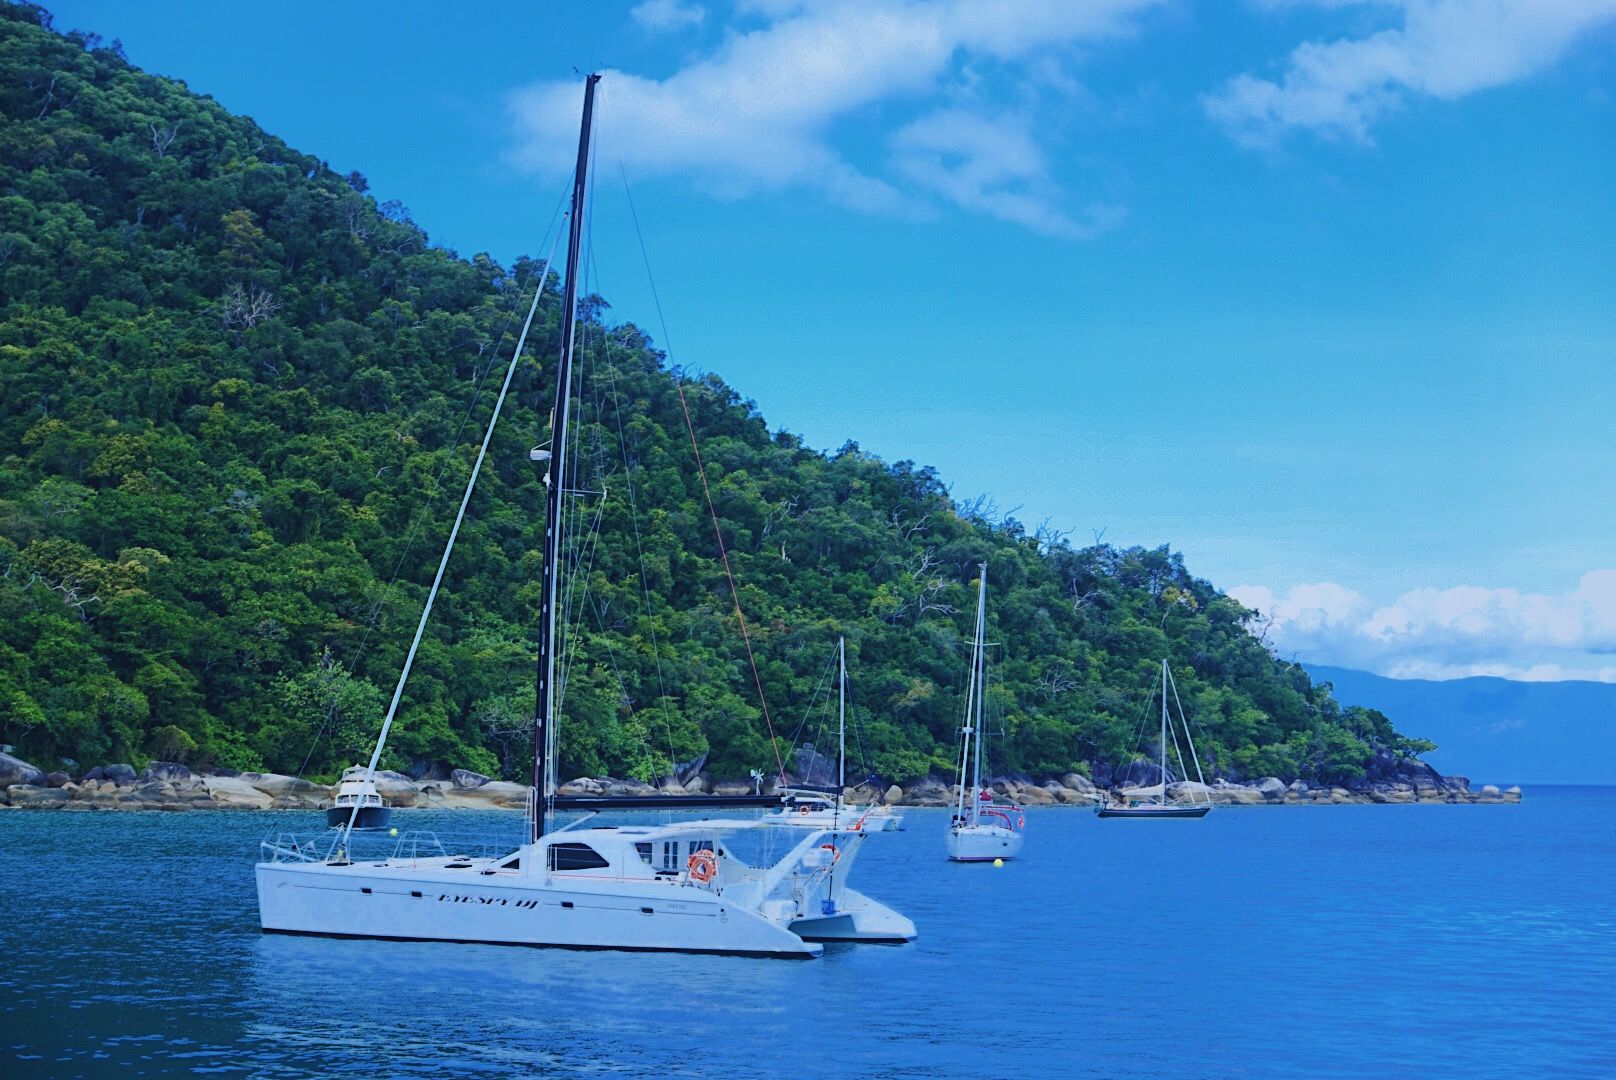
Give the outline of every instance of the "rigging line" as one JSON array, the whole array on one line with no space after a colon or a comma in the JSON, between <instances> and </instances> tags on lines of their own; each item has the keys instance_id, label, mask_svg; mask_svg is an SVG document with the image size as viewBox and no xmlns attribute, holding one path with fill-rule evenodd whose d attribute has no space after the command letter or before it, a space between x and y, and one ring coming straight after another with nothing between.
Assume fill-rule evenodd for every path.
<instances>
[{"instance_id":1,"label":"rigging line","mask_svg":"<svg viewBox=\"0 0 1616 1080\"><path fill-rule=\"evenodd\" d=\"M457 426L447 454L432 481L430 494L423 501L408 531L393 572L375 609L378 614L385 606L400 575L403 564L438 492L445 472L455 459L454 451L458 448L464 428L480 399L483 382L495 364L519 306L514 302L510 308L485 365L475 377L473 395ZM337 704L333 701L322 722L296 775L301 777L335 715ZM349 658L348 671L352 674L365 654L369 640L377 624L377 618L369 618L360 640ZM549 238L561 215L566 196L565 190L540 241ZM549 265L548 259L537 288L542 296Z\"/></svg>"},{"instance_id":2,"label":"rigging line","mask_svg":"<svg viewBox=\"0 0 1616 1080\"><path fill-rule=\"evenodd\" d=\"M778 773L783 784L786 776L781 755L751 641L749 629L742 609L736 584L696 438L682 382L675 380L679 396L704 493L723 565L730 588L735 610L773 751L776 758Z\"/></svg>"},{"instance_id":3,"label":"rigging line","mask_svg":"<svg viewBox=\"0 0 1616 1080\"><path fill-rule=\"evenodd\" d=\"M835 667L836 662L834 654L822 670L813 692L803 711L803 716L791 737L793 744L801 736L818 700L819 694L830 671ZM820 726L816 731L816 739L818 731L823 731L823 717Z\"/></svg>"},{"instance_id":4,"label":"rigging line","mask_svg":"<svg viewBox=\"0 0 1616 1080\"><path fill-rule=\"evenodd\" d=\"M619 447L622 456L641 587L642 610L651 640L651 648L656 670L659 693L659 706L667 739L670 767L678 765L668 700L667 684L662 666L650 596L637 503L637 490L634 482L616 377L617 369L612 357L613 337L602 328L601 343L606 359L606 374L619 440ZM592 240L592 221L591 217L591 244L588 255L588 270L600 291L599 272Z\"/></svg>"},{"instance_id":5,"label":"rigging line","mask_svg":"<svg viewBox=\"0 0 1616 1080\"><path fill-rule=\"evenodd\" d=\"M570 630L561 672L557 680L557 712L561 709L577 653L581 652L582 621L581 616ZM581 612L588 602L591 589L590 576L598 546L600 527L606 500L602 498L598 504L587 547L587 563L584 567L584 586L582 595L578 598L576 610ZM585 560L580 555L580 564Z\"/></svg>"},{"instance_id":6,"label":"rigging line","mask_svg":"<svg viewBox=\"0 0 1616 1080\"><path fill-rule=\"evenodd\" d=\"M662 667L651 602L637 506L637 495L633 477L633 468L630 462L620 400L618 393L615 366L609 363L607 369L611 397L618 429L620 449L623 455L625 481L638 562L642 608L651 641L651 649L657 674L660 708L668 740L670 762L677 763L676 759L666 683Z\"/></svg>"},{"instance_id":7,"label":"rigging line","mask_svg":"<svg viewBox=\"0 0 1616 1080\"><path fill-rule=\"evenodd\" d=\"M541 301L549 264L547 260L521 333L514 349L476 459L472 467L451 531L440 560L411 644L365 773L363 789L372 787L377 766L401 699L403 691L436 598L479 474L497 426L498 419L520 360L527 336ZM362 800L355 800L342 836L341 850L347 849Z\"/></svg>"},{"instance_id":8,"label":"rigging line","mask_svg":"<svg viewBox=\"0 0 1616 1080\"><path fill-rule=\"evenodd\" d=\"M1173 694L1174 701L1178 708L1180 717L1197 771L1198 781L1205 787L1204 775L1194 743L1189 724L1177 692L1176 681L1169 667L1169 685ZM1210 805L1210 793L1206 794Z\"/></svg>"},{"instance_id":9,"label":"rigging line","mask_svg":"<svg viewBox=\"0 0 1616 1080\"><path fill-rule=\"evenodd\" d=\"M730 589L744 644L781 782L785 781L785 771L767 700L756 661L748 626L741 604L729 558L695 433L682 377L670 371L674 379L709 513L712 520L719 551ZM672 348L643 237L626 174L620 161L620 170L628 203L662 330L666 353L671 357Z\"/></svg>"}]
</instances>

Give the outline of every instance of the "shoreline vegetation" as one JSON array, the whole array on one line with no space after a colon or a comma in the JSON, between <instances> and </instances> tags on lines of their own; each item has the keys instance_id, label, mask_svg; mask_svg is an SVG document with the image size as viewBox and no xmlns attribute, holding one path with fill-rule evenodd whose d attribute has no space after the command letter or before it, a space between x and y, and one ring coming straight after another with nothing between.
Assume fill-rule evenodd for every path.
<instances>
[{"instance_id":1,"label":"shoreline vegetation","mask_svg":"<svg viewBox=\"0 0 1616 1080\"><path fill-rule=\"evenodd\" d=\"M100 766L75 779L62 772L47 773L18 759L0 753L0 808L83 810L320 810L331 806L336 787L282 774L220 770L197 773L180 763L154 761L138 774L128 763ZM1484 785L1472 791L1468 777L1441 775L1421 762L1408 762L1411 768L1393 779L1357 782L1351 787L1313 785L1266 776L1251 783L1234 783L1219 777L1207 786L1194 782L1169 783L1168 792L1174 801L1209 800L1215 805L1492 804L1521 802L1521 788ZM414 779L394 771L377 772L377 792L395 809L524 809L532 788L457 768L446 777ZM1027 806L1094 806L1108 791L1076 772L1043 781L998 777L989 782L995 792ZM560 795L752 794L750 781L715 781L700 773L681 783L670 777L659 786L612 778L578 778L560 786ZM908 784L847 788L843 796L850 805L886 804L913 807L952 806L958 786L929 777Z\"/></svg>"}]
</instances>

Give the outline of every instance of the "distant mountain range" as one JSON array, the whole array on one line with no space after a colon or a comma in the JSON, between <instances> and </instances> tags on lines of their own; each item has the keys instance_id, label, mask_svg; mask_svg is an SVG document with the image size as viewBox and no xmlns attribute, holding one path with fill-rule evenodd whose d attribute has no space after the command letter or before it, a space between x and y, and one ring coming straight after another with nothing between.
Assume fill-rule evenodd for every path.
<instances>
[{"instance_id":1,"label":"distant mountain range","mask_svg":"<svg viewBox=\"0 0 1616 1080\"><path fill-rule=\"evenodd\" d=\"M1475 677L1443 681L1389 678L1363 671L1309 664L1307 669L1315 681L1332 683L1339 702L1375 707L1388 715L1402 732L1436 741L1440 748L1425 758L1440 771L1468 776L1476 783L1616 783L1616 684L1581 681L1523 682L1494 677Z\"/></svg>"}]
</instances>

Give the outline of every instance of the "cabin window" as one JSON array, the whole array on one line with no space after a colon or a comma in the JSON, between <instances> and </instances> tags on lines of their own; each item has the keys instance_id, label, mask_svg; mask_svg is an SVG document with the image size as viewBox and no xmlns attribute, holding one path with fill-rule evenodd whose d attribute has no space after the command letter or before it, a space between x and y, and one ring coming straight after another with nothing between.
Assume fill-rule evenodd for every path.
<instances>
[{"instance_id":1,"label":"cabin window","mask_svg":"<svg viewBox=\"0 0 1616 1080\"><path fill-rule=\"evenodd\" d=\"M681 868L681 863L679 858L677 842L662 842L662 870L677 870Z\"/></svg>"},{"instance_id":2,"label":"cabin window","mask_svg":"<svg viewBox=\"0 0 1616 1080\"><path fill-rule=\"evenodd\" d=\"M550 869L556 871L585 870L609 867L610 863L589 846L581 843L551 844L548 850Z\"/></svg>"},{"instance_id":3,"label":"cabin window","mask_svg":"<svg viewBox=\"0 0 1616 1080\"><path fill-rule=\"evenodd\" d=\"M520 856L516 856L499 865L504 869L520 869Z\"/></svg>"},{"instance_id":4,"label":"cabin window","mask_svg":"<svg viewBox=\"0 0 1616 1080\"><path fill-rule=\"evenodd\" d=\"M648 842L637 842L634 846L641 860L647 865L651 865L653 860L653 845Z\"/></svg>"}]
</instances>

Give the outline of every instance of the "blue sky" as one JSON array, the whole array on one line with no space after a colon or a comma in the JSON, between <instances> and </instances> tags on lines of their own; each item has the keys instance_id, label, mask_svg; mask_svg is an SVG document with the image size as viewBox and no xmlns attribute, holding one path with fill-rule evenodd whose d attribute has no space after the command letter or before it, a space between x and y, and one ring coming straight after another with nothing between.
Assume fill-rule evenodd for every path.
<instances>
[{"instance_id":1,"label":"blue sky","mask_svg":"<svg viewBox=\"0 0 1616 1080\"><path fill-rule=\"evenodd\" d=\"M1272 638L1297 657L1399 675L1616 678L1616 377L1616 49L1616 0L997 0L912 4L874 0L601 3L566 12L536 5L108 3L78 0L51 5L59 24L121 38L134 63L181 79L405 204L439 244L507 259L535 249L562 190L581 93L575 70L603 69L595 231L600 286L618 317L657 327L618 172L629 173L678 363L720 373L781 425L826 448L852 438L884 456L935 464L960 496L986 492L1021 518L1123 543L1173 543L1194 570L1273 615Z\"/></svg>"}]
</instances>

